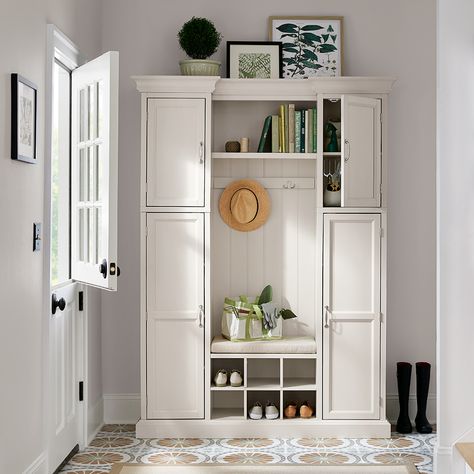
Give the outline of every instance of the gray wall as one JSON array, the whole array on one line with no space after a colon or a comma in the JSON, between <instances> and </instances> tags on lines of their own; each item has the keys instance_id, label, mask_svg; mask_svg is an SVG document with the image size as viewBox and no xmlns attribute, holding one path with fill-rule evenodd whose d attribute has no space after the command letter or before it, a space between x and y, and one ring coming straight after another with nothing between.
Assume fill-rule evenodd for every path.
<instances>
[{"instance_id":1,"label":"gray wall","mask_svg":"<svg viewBox=\"0 0 474 474\"><path fill-rule=\"evenodd\" d=\"M0 274L0 377L1 381L0 400L2 426L0 430L0 473L20 473L42 454L46 446L44 403L45 373L47 349L44 345L49 315L43 315L43 252L32 253L32 222L43 221L45 98L46 42L46 24L52 21L68 35L90 58L96 55L100 45L99 27L100 17L100 4L93 0L0 0L0 216L2 221L0 236L0 259L2 270ZM38 164L32 165L10 160L10 75L16 71L38 85ZM94 316L99 317L100 300L96 298ZM94 397L101 391L100 385L92 390Z\"/></svg>"},{"instance_id":2,"label":"gray wall","mask_svg":"<svg viewBox=\"0 0 474 474\"><path fill-rule=\"evenodd\" d=\"M424 360L435 363L435 75L436 10L434 0L296 0L289 6L281 0L269 0L229 2L175 0L158 2L154 0L104 0L102 43L103 50L120 49L121 84L120 88L119 251L122 272L119 293L106 295L102 298L104 394L139 393L139 176L140 132L139 97L129 76L139 74L179 74L178 61L185 56L177 44L176 35L181 25L193 15L211 18L227 40L267 40L268 17L272 15L344 15L344 70L346 75L388 75L398 77L390 101L389 128L389 169L388 344L388 393L396 393L395 362L403 360L414 362ZM225 48L224 43L215 56L224 61ZM434 379L430 392L435 393Z\"/></svg>"}]
</instances>

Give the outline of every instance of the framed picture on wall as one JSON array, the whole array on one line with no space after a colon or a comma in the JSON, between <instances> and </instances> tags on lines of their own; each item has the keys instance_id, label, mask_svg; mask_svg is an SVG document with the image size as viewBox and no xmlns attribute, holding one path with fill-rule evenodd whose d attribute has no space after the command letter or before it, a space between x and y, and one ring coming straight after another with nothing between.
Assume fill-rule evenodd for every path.
<instances>
[{"instance_id":1,"label":"framed picture on wall","mask_svg":"<svg viewBox=\"0 0 474 474\"><path fill-rule=\"evenodd\" d=\"M317 76L342 76L343 17L284 17L274 16L269 18L269 37L271 41L282 41L283 78L305 78Z\"/></svg>"},{"instance_id":2,"label":"framed picture on wall","mask_svg":"<svg viewBox=\"0 0 474 474\"><path fill-rule=\"evenodd\" d=\"M274 79L282 77L282 46L281 42L259 42L227 41L227 77L232 78L245 78Z\"/></svg>"},{"instance_id":3,"label":"framed picture on wall","mask_svg":"<svg viewBox=\"0 0 474 474\"><path fill-rule=\"evenodd\" d=\"M37 163L37 88L34 84L18 74L15 73L11 75L11 158L30 163Z\"/></svg>"}]
</instances>

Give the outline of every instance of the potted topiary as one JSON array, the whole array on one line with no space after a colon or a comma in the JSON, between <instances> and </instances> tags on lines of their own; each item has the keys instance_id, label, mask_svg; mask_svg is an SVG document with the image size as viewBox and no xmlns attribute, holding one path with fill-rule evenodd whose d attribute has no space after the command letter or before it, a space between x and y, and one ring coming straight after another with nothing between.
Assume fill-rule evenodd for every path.
<instances>
[{"instance_id":1,"label":"potted topiary","mask_svg":"<svg viewBox=\"0 0 474 474\"><path fill-rule=\"evenodd\" d=\"M205 18L193 17L184 24L178 34L179 43L181 47L191 59L179 61L182 75L209 75L214 76L219 75L220 62L207 59L210 56L215 53L221 41L222 36L216 29L213 23Z\"/></svg>"}]
</instances>

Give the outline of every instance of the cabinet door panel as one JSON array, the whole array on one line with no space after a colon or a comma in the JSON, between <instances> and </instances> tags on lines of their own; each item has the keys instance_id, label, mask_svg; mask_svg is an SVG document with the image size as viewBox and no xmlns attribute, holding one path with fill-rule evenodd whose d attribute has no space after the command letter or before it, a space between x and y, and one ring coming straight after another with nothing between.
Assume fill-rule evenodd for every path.
<instances>
[{"instance_id":1,"label":"cabinet door panel","mask_svg":"<svg viewBox=\"0 0 474 474\"><path fill-rule=\"evenodd\" d=\"M343 186L342 207L380 207L381 159L381 107L379 99L344 95L342 99L342 139L343 153L342 182Z\"/></svg>"},{"instance_id":2,"label":"cabinet door panel","mask_svg":"<svg viewBox=\"0 0 474 474\"><path fill-rule=\"evenodd\" d=\"M325 419L379 419L380 378L380 215L340 215L325 215L324 220L323 332L324 376L323 415Z\"/></svg>"},{"instance_id":3,"label":"cabinet door panel","mask_svg":"<svg viewBox=\"0 0 474 474\"><path fill-rule=\"evenodd\" d=\"M175 99L169 98L157 99L148 99L147 148L147 206L181 206L200 207L204 206L205 170L205 152L204 148L205 132L205 99Z\"/></svg>"},{"instance_id":4,"label":"cabinet door panel","mask_svg":"<svg viewBox=\"0 0 474 474\"><path fill-rule=\"evenodd\" d=\"M199 319L200 306L204 304L204 219L203 214L182 214L165 213L161 214L148 214L147 219L147 414L148 419L204 418L204 331Z\"/></svg>"}]
</instances>

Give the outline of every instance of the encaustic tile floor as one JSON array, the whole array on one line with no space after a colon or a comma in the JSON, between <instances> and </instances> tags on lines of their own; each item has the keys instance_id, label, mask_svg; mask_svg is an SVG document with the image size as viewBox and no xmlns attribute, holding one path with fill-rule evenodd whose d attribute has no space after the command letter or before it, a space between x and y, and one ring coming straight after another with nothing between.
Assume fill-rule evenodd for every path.
<instances>
[{"instance_id":1,"label":"encaustic tile floor","mask_svg":"<svg viewBox=\"0 0 474 474\"><path fill-rule=\"evenodd\" d=\"M72 474L101 474L108 473L114 463L179 464L208 463L232 463L265 464L278 463L301 464L333 464L394 463L407 460L416 465L420 473L432 473L432 454L436 439L436 434L422 435L415 433L408 435L393 433L390 439L312 438L293 438L285 439L263 438L248 439L238 438L217 439L199 438L173 439L136 439L134 425L105 425L86 449L74 456L61 472Z\"/></svg>"}]
</instances>

